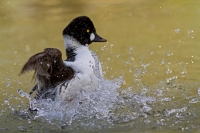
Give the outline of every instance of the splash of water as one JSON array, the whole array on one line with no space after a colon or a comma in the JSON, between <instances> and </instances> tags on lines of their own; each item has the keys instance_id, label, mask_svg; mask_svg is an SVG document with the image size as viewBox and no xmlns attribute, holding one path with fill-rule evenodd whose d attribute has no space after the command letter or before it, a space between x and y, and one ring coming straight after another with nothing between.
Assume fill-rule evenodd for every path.
<instances>
[{"instance_id":1,"label":"splash of water","mask_svg":"<svg viewBox=\"0 0 200 133\"><path fill-rule=\"evenodd\" d=\"M16 107L12 106L11 99L14 98L14 100L20 100L22 104L24 101L18 97L11 96L5 100L5 104L9 106L14 113L27 119L30 123L35 120L38 120L47 124L55 125L63 129L63 127L70 131L76 129L81 130L79 129L93 130L97 128L100 129L107 127L108 128L121 124L131 124L139 122L138 129L141 123L143 125L147 124L149 125L164 126L169 123L169 119L172 123L185 118L189 113L189 105L193 104L199 101L199 99L195 99L195 97L188 98L188 102L184 105L180 105L176 104L173 97L170 96L165 92L175 88L171 84L175 79L169 83L163 82L156 85L156 89L154 94L149 95L148 93L153 91L148 87L141 84L142 88L140 93L134 94L133 91L136 87L134 85L127 88L121 88L121 84L123 81L123 76L118 78L111 81L101 78L98 89L92 92L84 92L79 94L75 99L68 103L61 101L53 101L49 99L37 100L37 101L31 97L21 89L18 90L19 95L28 99L30 103L32 109L38 109L34 113L30 112L22 107L19 112ZM20 131L24 128L19 127Z\"/></svg>"},{"instance_id":2,"label":"splash of water","mask_svg":"<svg viewBox=\"0 0 200 133\"><path fill-rule=\"evenodd\" d=\"M173 102L173 98L169 96L165 96L165 92L169 90L176 85L171 86L178 79L173 77L168 79L171 82L164 82L159 85L153 95L148 96L148 94L151 90L150 88L142 84L141 79L145 74L147 72L146 69L151 63L145 64L140 61L142 68L135 68L134 76L137 80L140 86L142 86L140 93L134 94L133 91L136 86L131 86L127 88L120 88L123 81L123 75L111 81L104 78L100 76L100 80L98 88L94 91L90 92L84 92L80 93L77 97L70 102L67 103L63 101L53 101L50 99L34 100L30 95L26 93L21 89L17 90L21 97L25 97L30 101L30 109L37 110L34 114L25 109L16 113L21 116L23 115L27 117L29 121L37 119L60 127L69 127L73 128L82 127L87 129L92 128L112 127L114 125L121 123L127 123L137 119L147 124L153 124L156 119L158 125L164 125L165 118L159 120L154 118L155 119L150 119L150 117L158 117L175 115L176 118L180 118L183 116L181 114L188 110L188 106L171 107L171 104L167 107L165 103ZM6 99L4 104L7 104L11 109L11 110L16 112L15 108L11 106L10 101L14 96L11 96L7 99ZM189 103L195 103L199 101L199 98L190 99ZM20 131L24 128L19 127ZM138 75L141 75L141 78L138 78Z\"/></svg>"},{"instance_id":3,"label":"splash of water","mask_svg":"<svg viewBox=\"0 0 200 133\"><path fill-rule=\"evenodd\" d=\"M58 121L68 125L71 125L73 121L81 119L85 119L86 120L94 118L99 119L104 119L108 117L110 112L114 107L114 103L116 103L118 95L118 90L120 87L122 79L122 76L112 81L102 79L97 90L92 92L84 92L79 94L75 99L68 103L67 103L63 101L53 101L49 99L36 100L31 98L30 95L24 92L21 89L17 91L23 98L24 96L29 99L31 107L31 109L36 110L38 110L36 116L35 114L35 119L38 118L42 118L46 119L49 123L54 123L52 122Z\"/></svg>"},{"instance_id":4,"label":"splash of water","mask_svg":"<svg viewBox=\"0 0 200 133\"><path fill-rule=\"evenodd\" d=\"M135 119L142 115L142 116L146 116L146 113L151 112L152 109L149 104L153 103L157 100L152 97L147 97L146 94L148 92L148 88L144 87L141 94L136 94L130 93L131 89L123 89L123 93L120 93L120 87L123 80L123 75L112 81L102 78L96 91L89 92L85 92L81 93L74 99L71 102L67 103L63 101L53 101L49 99L36 100L30 97L31 96L19 88L18 92L22 97L26 97L30 102L31 108L37 111L33 119L39 119L43 121L47 121L49 123L60 126L60 127L65 126L73 126L73 127L78 125L84 127L102 127L115 124L114 123L128 122Z\"/></svg>"}]
</instances>

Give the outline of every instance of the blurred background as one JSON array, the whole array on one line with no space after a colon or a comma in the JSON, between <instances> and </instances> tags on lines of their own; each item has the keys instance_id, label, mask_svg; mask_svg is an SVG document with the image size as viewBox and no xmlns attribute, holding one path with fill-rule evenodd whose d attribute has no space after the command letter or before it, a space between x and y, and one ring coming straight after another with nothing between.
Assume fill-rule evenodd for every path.
<instances>
[{"instance_id":1,"label":"blurred background","mask_svg":"<svg viewBox=\"0 0 200 133\"><path fill-rule=\"evenodd\" d=\"M183 104L188 103L194 111L192 112L198 114L200 87L199 83L200 77L200 57L199 53L200 31L200 1L196 0L180 0L182 1L167 0L163 1L159 0L111 0L101 1L95 0L91 1L75 0L45 0L41 1L37 0L32 1L28 0L0 0L0 38L1 42L0 47L0 102L2 103L0 107L1 113L0 130L5 131L9 131L16 130L23 131L23 128L18 128L22 125L27 125L28 123L15 116L9 115L10 109L5 103L7 99L12 96L18 97L17 89L21 88L28 93L35 83L31 81L33 73L29 73L19 77L18 75L24 63L34 54L42 51L48 47L52 47L60 49L63 54L63 59L66 59L62 35L62 31L71 20L78 16L84 15L90 17L94 24L98 34L109 41L105 43L94 43L89 46L92 51L96 52L102 64L105 77L110 80L116 78L121 75L124 75L124 80L121 89L125 89L131 86L133 93L140 93L144 85L150 87L149 95L156 96L155 92L158 88L165 92L165 95L170 97L176 101L178 106L184 106ZM174 131L182 131L182 127L186 131L199 131L199 118L191 120L186 119L193 128L186 128L182 125L176 127ZM17 100L14 99L9 102L14 106L20 106ZM33 126L40 131L40 123L37 123ZM25 99L21 99L25 104L29 102ZM172 109L174 105L170 105Z\"/></svg>"}]
</instances>

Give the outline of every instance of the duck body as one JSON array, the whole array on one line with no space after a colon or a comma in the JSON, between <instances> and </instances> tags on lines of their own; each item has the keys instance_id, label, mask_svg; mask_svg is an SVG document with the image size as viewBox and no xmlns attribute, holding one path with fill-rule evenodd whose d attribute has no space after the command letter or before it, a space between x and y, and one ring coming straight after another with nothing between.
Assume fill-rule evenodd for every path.
<instances>
[{"instance_id":1,"label":"duck body","mask_svg":"<svg viewBox=\"0 0 200 133\"><path fill-rule=\"evenodd\" d=\"M72 59L68 59L65 61L64 62L65 65L73 69L74 73L75 73L73 79L72 78L69 82L65 82L63 85L62 84L58 90L57 88L57 99L62 99L71 100L77 94L82 92L83 91L91 91L97 88L98 86L98 78L96 74L95 73L95 68L99 66L95 65L99 63L100 62L95 62L94 57L88 47L89 46L84 46L80 44L79 43L79 42L69 36L65 36L64 38L65 42L65 45L69 45L75 46L75 50L74 48L73 52L75 56L72 62ZM100 69L98 68L97 68L98 70Z\"/></svg>"},{"instance_id":2,"label":"duck body","mask_svg":"<svg viewBox=\"0 0 200 133\"><path fill-rule=\"evenodd\" d=\"M90 51L88 45L94 42L105 42L106 40L102 38L97 34L94 26L92 22L89 18L85 16L81 16L74 19L63 31L64 44L66 51L67 59L63 61L62 59L62 55L61 51L55 48L48 48L44 50L44 51L34 55L26 62L21 71L21 75L22 74L30 70L35 70L34 78L36 79L36 83L35 87L31 90L30 94L36 91L35 99L39 100L40 99L47 99L49 98L53 100L58 100L71 101L80 93L94 90L98 87L98 83L99 79L102 74L101 65L98 58L94 52Z\"/></svg>"}]
</instances>

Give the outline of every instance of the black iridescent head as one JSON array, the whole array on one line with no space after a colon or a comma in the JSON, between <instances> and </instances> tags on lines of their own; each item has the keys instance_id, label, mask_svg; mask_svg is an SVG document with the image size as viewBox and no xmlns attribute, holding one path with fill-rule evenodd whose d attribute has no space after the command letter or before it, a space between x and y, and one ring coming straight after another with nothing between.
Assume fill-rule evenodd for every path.
<instances>
[{"instance_id":1,"label":"black iridescent head","mask_svg":"<svg viewBox=\"0 0 200 133\"><path fill-rule=\"evenodd\" d=\"M93 42L106 42L107 40L99 36L96 32L96 30L94 26L92 21L91 21L89 17L85 16L81 16L79 17L78 17L72 20L68 25L63 31L63 36L66 35L67 35L71 36L77 40L83 45L88 44L88 45L92 43Z\"/></svg>"}]
</instances>

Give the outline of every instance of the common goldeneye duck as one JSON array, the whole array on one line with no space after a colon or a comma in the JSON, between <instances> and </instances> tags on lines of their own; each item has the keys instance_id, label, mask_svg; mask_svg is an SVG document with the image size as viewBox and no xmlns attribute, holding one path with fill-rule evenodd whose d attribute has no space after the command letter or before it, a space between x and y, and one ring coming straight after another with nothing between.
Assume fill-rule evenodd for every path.
<instances>
[{"instance_id":1,"label":"common goldeneye duck","mask_svg":"<svg viewBox=\"0 0 200 133\"><path fill-rule=\"evenodd\" d=\"M31 91L30 96L34 91L38 91L35 96L35 99L39 100L40 99L45 99L49 98L53 100L61 100L70 101L80 93L94 90L98 87L98 83L99 79L102 75L101 66L95 53L89 50L88 45L94 42L106 42L107 40L103 38L98 35L92 21L91 21L89 17L84 16L80 16L72 20L68 25L63 31L64 44L66 51L67 59L63 61L62 59L62 55L61 51L55 48L47 48L42 52L38 53L34 55L26 62L21 71L20 74L22 74L33 69L35 72L33 77L36 79L36 84Z\"/></svg>"}]
</instances>

